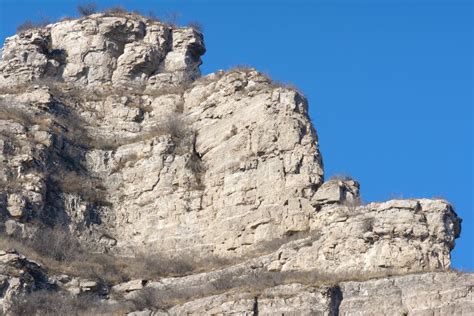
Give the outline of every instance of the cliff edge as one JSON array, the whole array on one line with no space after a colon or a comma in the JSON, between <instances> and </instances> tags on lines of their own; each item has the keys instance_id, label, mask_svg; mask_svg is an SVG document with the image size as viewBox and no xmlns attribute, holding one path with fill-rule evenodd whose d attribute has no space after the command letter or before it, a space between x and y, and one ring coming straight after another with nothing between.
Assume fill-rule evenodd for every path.
<instances>
[{"instance_id":1,"label":"cliff edge","mask_svg":"<svg viewBox=\"0 0 474 316\"><path fill-rule=\"evenodd\" d=\"M0 233L0 303L5 314L55 314L90 313L144 315L220 314L363 315L466 315L474 312L474 275L450 271L450 253L461 230L461 221L448 201L437 199L413 199L361 204L358 181L348 178L324 180L323 164L316 132L309 118L307 99L295 89L276 83L255 69L239 68L201 76L199 68L205 49L202 32L192 28L174 26L124 11L119 14L101 13L23 31L5 40L0 68Z\"/></svg>"}]
</instances>

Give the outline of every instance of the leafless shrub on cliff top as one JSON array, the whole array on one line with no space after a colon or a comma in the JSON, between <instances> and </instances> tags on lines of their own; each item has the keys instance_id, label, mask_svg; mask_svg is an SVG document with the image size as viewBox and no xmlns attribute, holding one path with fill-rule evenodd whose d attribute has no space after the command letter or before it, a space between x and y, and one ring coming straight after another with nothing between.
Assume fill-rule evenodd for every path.
<instances>
[{"instance_id":1,"label":"leafless shrub on cliff top","mask_svg":"<svg viewBox=\"0 0 474 316\"><path fill-rule=\"evenodd\" d=\"M230 68L227 72L229 73L238 72L249 73L256 70L256 69L249 65L242 64L240 65L236 65Z\"/></svg>"},{"instance_id":2,"label":"leafless shrub on cliff top","mask_svg":"<svg viewBox=\"0 0 474 316\"><path fill-rule=\"evenodd\" d=\"M26 240L26 245L34 249L39 254L46 257L51 258L57 261L64 262L75 260L83 254L84 252L77 239L72 236L65 228L59 227L50 228L48 227L42 227L36 231L34 238Z\"/></svg>"},{"instance_id":3,"label":"leafless shrub on cliff top","mask_svg":"<svg viewBox=\"0 0 474 316\"><path fill-rule=\"evenodd\" d=\"M342 173L340 174L336 174L332 175L329 179L329 181L333 180L346 181L355 181L353 177L349 175Z\"/></svg>"},{"instance_id":4,"label":"leafless shrub on cliff top","mask_svg":"<svg viewBox=\"0 0 474 316\"><path fill-rule=\"evenodd\" d=\"M30 20L27 20L17 26L17 32L20 33L30 30L44 27L49 24L50 24L50 21L44 18L42 20L38 22L34 22Z\"/></svg>"},{"instance_id":5,"label":"leafless shrub on cliff top","mask_svg":"<svg viewBox=\"0 0 474 316\"><path fill-rule=\"evenodd\" d=\"M176 27L178 23L181 16L182 15L178 12L176 11L173 11L165 13L164 18L165 23L166 23L173 27Z\"/></svg>"},{"instance_id":6,"label":"leafless shrub on cliff top","mask_svg":"<svg viewBox=\"0 0 474 316\"><path fill-rule=\"evenodd\" d=\"M77 8L78 13L82 16L88 16L93 14L96 13L97 9L97 7L96 3L90 2L89 3L81 4L78 5Z\"/></svg>"},{"instance_id":7,"label":"leafless shrub on cliff top","mask_svg":"<svg viewBox=\"0 0 474 316\"><path fill-rule=\"evenodd\" d=\"M187 26L192 28L197 31L201 33L203 32L203 27L201 23L196 21L193 21L189 22Z\"/></svg>"},{"instance_id":8,"label":"leafless shrub on cliff top","mask_svg":"<svg viewBox=\"0 0 474 316\"><path fill-rule=\"evenodd\" d=\"M106 15L119 16L125 15L129 13L126 9L121 6L116 6L109 8L104 11L104 12Z\"/></svg>"},{"instance_id":9,"label":"leafless shrub on cliff top","mask_svg":"<svg viewBox=\"0 0 474 316\"><path fill-rule=\"evenodd\" d=\"M271 86L275 88L281 88L285 89L292 90L301 95L304 96L304 94L300 88L294 84L292 83L275 80L270 79L270 77L266 76L269 78L271 82Z\"/></svg>"},{"instance_id":10,"label":"leafless shrub on cliff top","mask_svg":"<svg viewBox=\"0 0 474 316\"><path fill-rule=\"evenodd\" d=\"M17 26L17 32L23 32L28 30L33 29L37 27L37 25L30 20L29 20L24 21L24 22Z\"/></svg>"},{"instance_id":11,"label":"leafless shrub on cliff top","mask_svg":"<svg viewBox=\"0 0 474 316\"><path fill-rule=\"evenodd\" d=\"M91 203L102 204L107 204L106 197L106 192L99 180L94 178L87 174L85 174L72 170L67 170L55 168L48 173L48 180L52 186L60 191L60 192L65 193L77 194L85 200Z\"/></svg>"},{"instance_id":12,"label":"leafless shrub on cliff top","mask_svg":"<svg viewBox=\"0 0 474 316\"><path fill-rule=\"evenodd\" d=\"M53 122L52 118L48 115L44 113L27 113L25 107L19 104L10 104L5 100L0 98L0 120L10 120L20 124L28 128L34 125L38 125L41 130L48 130L52 126Z\"/></svg>"}]
</instances>

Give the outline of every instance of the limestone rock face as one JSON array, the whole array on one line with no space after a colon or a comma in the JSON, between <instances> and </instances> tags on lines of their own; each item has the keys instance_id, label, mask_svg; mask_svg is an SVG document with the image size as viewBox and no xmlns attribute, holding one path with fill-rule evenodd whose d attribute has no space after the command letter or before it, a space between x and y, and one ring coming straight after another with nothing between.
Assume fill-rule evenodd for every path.
<instances>
[{"instance_id":1,"label":"limestone rock face","mask_svg":"<svg viewBox=\"0 0 474 316\"><path fill-rule=\"evenodd\" d=\"M371 203L365 206L354 207L326 206L311 219L311 231L319 233L315 238L300 243L286 249L280 249L277 262L273 262L272 267L284 270L306 270L319 269L323 271L337 273L383 271L412 272L429 270L447 269L450 265L450 250L454 248L454 239L459 236L460 228L460 223L450 205L442 200L395 200L384 203Z\"/></svg>"},{"instance_id":2,"label":"limestone rock face","mask_svg":"<svg viewBox=\"0 0 474 316\"><path fill-rule=\"evenodd\" d=\"M413 199L361 204L359 182L349 178L325 179L317 135L308 115L307 99L296 90L276 83L255 69L237 68L200 77L200 57L205 51L202 34L191 28L179 28L129 13L114 14L96 14L80 19L60 22L14 35L6 40L0 65L0 236L1 242L43 240L46 231L59 228L95 258L101 253L122 258L138 258L169 257L179 266L182 259L215 263L178 275L135 276L110 283L90 276L70 275L27 259L16 252L0 252L0 299L5 313L9 314L15 297L22 298L39 289L53 290L77 298L92 294L110 306L124 304L115 314L147 315L218 314L260 315L417 314L465 314L473 311L472 275L450 273L450 253L461 230L461 221L447 200ZM150 270L160 264L150 263Z\"/></svg>"},{"instance_id":3,"label":"limestone rock face","mask_svg":"<svg viewBox=\"0 0 474 316\"><path fill-rule=\"evenodd\" d=\"M267 315L336 315L340 298L337 288L325 287L307 287L300 284L289 284L269 288L264 290L260 295L256 296L249 292L245 292L234 294L216 295L193 301L174 307L168 311L169 315L210 315L212 314Z\"/></svg>"},{"instance_id":4,"label":"limestone rock face","mask_svg":"<svg viewBox=\"0 0 474 316\"><path fill-rule=\"evenodd\" d=\"M324 183L318 190L315 195L314 199L320 204L331 204L336 203L356 206L360 204L359 189L359 183L351 179L345 180L340 180L336 179L334 180L330 180Z\"/></svg>"},{"instance_id":5,"label":"limestone rock face","mask_svg":"<svg viewBox=\"0 0 474 316\"><path fill-rule=\"evenodd\" d=\"M166 311L170 315L194 315L229 314L252 315L275 315L279 314L292 315L471 315L474 310L474 300L472 290L474 279L472 274L463 274L454 272L416 274L365 281L342 282L337 286L330 287L326 286L315 287L294 283L267 288L257 294L245 290L235 293L230 292L193 300L176 306ZM151 313L143 315L163 315ZM129 315L139 315L133 313Z\"/></svg>"},{"instance_id":6,"label":"limestone rock face","mask_svg":"<svg viewBox=\"0 0 474 316\"><path fill-rule=\"evenodd\" d=\"M341 284L341 291L345 294L338 312L342 315L378 315L382 314L389 315L401 314L410 315L471 315L474 311L474 295L472 289L474 282L474 274L464 274L453 272L447 273L437 273L415 274L406 276L362 282L349 282Z\"/></svg>"},{"instance_id":7,"label":"limestone rock face","mask_svg":"<svg viewBox=\"0 0 474 316\"><path fill-rule=\"evenodd\" d=\"M268 80L256 71L244 72L235 72L214 78L204 78L196 83L184 94L182 119L192 132L188 143L180 143L186 153L182 154L166 139L152 143L138 143L119 149L116 154L117 159L126 152L142 153L145 157L139 160L132 166L123 168L123 174L113 175L114 180L121 177L123 202L117 209L117 236L128 236L118 241L117 247L126 247L138 243L151 244L157 240L165 248L184 248L210 252L217 254L240 255L259 242L279 238L290 232L309 230L309 218L312 211L312 197L322 181L322 166L317 144L316 134L309 123L305 99L293 91L272 86ZM153 100L153 113L156 117L169 115L170 108L160 108L167 103L162 98Z\"/></svg>"},{"instance_id":8,"label":"limestone rock face","mask_svg":"<svg viewBox=\"0 0 474 316\"><path fill-rule=\"evenodd\" d=\"M12 307L22 296L31 291L53 288L53 284L48 279L43 269L36 263L27 259L23 256L12 250L0 251L0 288L1 290L0 303L3 308L3 313L8 313Z\"/></svg>"},{"instance_id":9,"label":"limestone rock face","mask_svg":"<svg viewBox=\"0 0 474 316\"><path fill-rule=\"evenodd\" d=\"M200 56L205 52L202 34L190 28L174 28L162 23L131 14L125 14L119 17L105 14L95 14L85 19L66 21L49 25L45 28L28 30L7 39L3 50L3 62L0 69L5 82L21 82L42 79L59 80L83 85L114 84L134 82L138 85L146 83L156 84L177 83L199 77Z\"/></svg>"}]
</instances>

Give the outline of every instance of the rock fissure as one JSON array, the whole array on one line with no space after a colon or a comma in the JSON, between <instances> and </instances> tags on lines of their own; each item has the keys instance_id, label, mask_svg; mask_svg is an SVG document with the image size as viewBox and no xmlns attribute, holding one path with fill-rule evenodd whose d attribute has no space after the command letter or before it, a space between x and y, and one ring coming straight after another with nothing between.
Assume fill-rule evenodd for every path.
<instances>
[{"instance_id":1,"label":"rock fissure","mask_svg":"<svg viewBox=\"0 0 474 316\"><path fill-rule=\"evenodd\" d=\"M202 33L192 28L180 28L124 12L117 14L94 14L86 18L55 23L42 28L27 30L5 40L0 69L0 248L18 247L42 262L36 263L14 251L0 251L0 303L6 315L18 315L18 307L51 296L63 306L76 306L82 295L91 294L118 314L143 315L221 314L372 315L403 313L465 314L474 310L473 274L450 272L450 253L460 232L461 221L447 201L440 199L399 199L362 205L357 181L343 177L325 181L317 134L310 121L306 99L295 89L283 86L252 68L237 68L200 77L201 56L205 51ZM102 276L87 274L84 270L94 271L106 266L114 277L102 270ZM47 240L49 248L40 248L34 240ZM68 266L78 267L71 273Z\"/></svg>"}]
</instances>

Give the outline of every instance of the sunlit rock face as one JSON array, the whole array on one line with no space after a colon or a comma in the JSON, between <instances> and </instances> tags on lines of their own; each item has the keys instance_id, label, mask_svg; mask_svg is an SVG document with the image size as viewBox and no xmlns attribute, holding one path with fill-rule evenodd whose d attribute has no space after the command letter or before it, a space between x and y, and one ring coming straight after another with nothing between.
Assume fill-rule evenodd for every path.
<instances>
[{"instance_id":1,"label":"sunlit rock face","mask_svg":"<svg viewBox=\"0 0 474 316\"><path fill-rule=\"evenodd\" d=\"M204 49L203 35L193 28L172 26L134 14L98 14L24 31L5 40L0 68L0 226L2 238L36 241L45 229L61 227L88 251L132 258L159 254L174 257L216 258L226 263L210 271L200 268L201 273L171 278L147 279L143 277L118 284L105 284L97 280L59 274L12 251L0 253L0 294L5 314L10 312L15 300L39 289L53 289L78 295L88 292L106 299L132 301L149 289L162 293L190 292L166 308L168 314L261 314L291 313L299 315L373 314L420 313L463 313L473 306L473 298L466 289L473 285L471 275L447 273L451 265L450 253L460 232L460 220L448 201L436 199L393 200L362 205L358 181L347 178L324 180L323 165L316 132L308 115L308 103L304 96L293 88L280 85L254 69L238 68L201 77L199 67ZM433 292L441 282L446 294L436 297ZM380 297L389 297L388 303L369 304ZM423 296L414 301L412 287ZM457 297L448 304L449 293Z\"/></svg>"},{"instance_id":2,"label":"sunlit rock face","mask_svg":"<svg viewBox=\"0 0 474 316\"><path fill-rule=\"evenodd\" d=\"M191 28L175 28L161 22L155 21L131 14L118 17L105 14L96 14L84 19L65 21L49 25L45 28L28 30L7 39L5 43L1 68L3 78L9 82L19 82L39 80L54 80L93 86L107 84L117 85L121 84L154 85L178 83L197 78L199 74L200 57L205 51L202 34Z\"/></svg>"}]
</instances>

